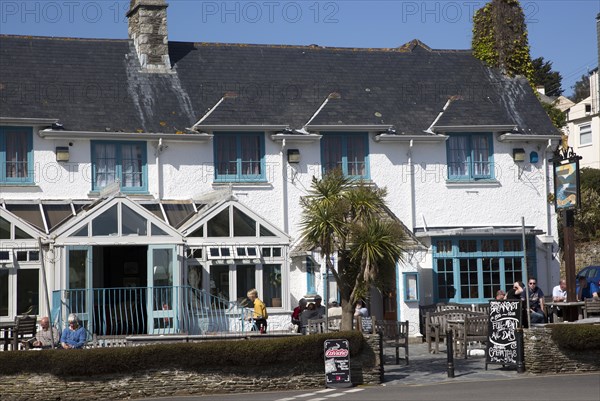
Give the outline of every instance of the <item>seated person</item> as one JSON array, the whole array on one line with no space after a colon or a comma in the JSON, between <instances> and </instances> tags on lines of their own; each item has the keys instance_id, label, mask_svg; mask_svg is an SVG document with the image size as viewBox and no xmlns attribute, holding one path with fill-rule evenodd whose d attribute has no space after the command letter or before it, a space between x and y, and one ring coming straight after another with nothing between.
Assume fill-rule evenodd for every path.
<instances>
[{"instance_id":1,"label":"seated person","mask_svg":"<svg viewBox=\"0 0 600 401\"><path fill-rule=\"evenodd\" d=\"M300 320L301 324L300 325L302 334L306 334L307 330L308 322L309 319L318 319L319 317L319 312L317 311L314 303L309 303L306 308L300 315Z\"/></svg>"},{"instance_id":2,"label":"seated person","mask_svg":"<svg viewBox=\"0 0 600 401\"><path fill-rule=\"evenodd\" d=\"M531 323L545 323L545 313L544 296L543 292L537 285L537 281L535 277L531 277L528 282L528 286L530 314Z\"/></svg>"},{"instance_id":3,"label":"seated person","mask_svg":"<svg viewBox=\"0 0 600 401\"><path fill-rule=\"evenodd\" d=\"M507 291L504 298L506 300L518 300L522 299L522 296L524 296L523 283L516 281L515 283L514 281L512 288Z\"/></svg>"},{"instance_id":4,"label":"seated person","mask_svg":"<svg viewBox=\"0 0 600 401\"><path fill-rule=\"evenodd\" d=\"M301 298L298 302L298 306L294 308L294 309L291 316L291 321L293 325L297 325L298 326L297 331L299 334L301 331L301 324L300 317L301 313L305 310L307 306L307 302L305 298Z\"/></svg>"},{"instance_id":5,"label":"seated person","mask_svg":"<svg viewBox=\"0 0 600 401\"><path fill-rule=\"evenodd\" d=\"M35 337L30 342L31 346L35 348L52 348L52 345L58 345L60 338L58 331L55 327L50 327L50 322L48 317L43 317L40 322L41 329L37 332Z\"/></svg>"},{"instance_id":6,"label":"seated person","mask_svg":"<svg viewBox=\"0 0 600 401\"><path fill-rule=\"evenodd\" d=\"M599 300L599 294L600 292L595 282L588 283L586 277L582 276L578 276L577 279L579 282L579 289L577 295L577 301L583 301L586 299L590 299Z\"/></svg>"},{"instance_id":7,"label":"seated person","mask_svg":"<svg viewBox=\"0 0 600 401\"><path fill-rule=\"evenodd\" d=\"M565 278L559 281L559 285L555 286L552 291L552 298L553 302L567 302L567 287ZM555 313L557 317L563 317L563 312L561 308L556 306L552 306L552 310L553 314Z\"/></svg>"},{"instance_id":8,"label":"seated person","mask_svg":"<svg viewBox=\"0 0 600 401\"><path fill-rule=\"evenodd\" d=\"M340 318L341 320L342 314L342 308L339 304L337 300L338 299L332 298L330 300L330 305L328 309L328 316L330 319L333 318Z\"/></svg>"},{"instance_id":9,"label":"seated person","mask_svg":"<svg viewBox=\"0 0 600 401\"><path fill-rule=\"evenodd\" d=\"M80 326L78 318L76 314L70 314L68 317L68 321L69 327L65 328L62 333L60 340L62 349L79 349L83 348L87 338L86 332L84 328Z\"/></svg>"},{"instance_id":10,"label":"seated person","mask_svg":"<svg viewBox=\"0 0 600 401\"><path fill-rule=\"evenodd\" d=\"M324 305L322 305L322 298L320 295L316 295L314 299L315 309L318 313L320 319L321 318L325 317L326 313L326 309Z\"/></svg>"},{"instance_id":11,"label":"seated person","mask_svg":"<svg viewBox=\"0 0 600 401\"><path fill-rule=\"evenodd\" d=\"M354 316L356 317L360 316L361 317L369 317L369 312L364 301L360 300L356 303Z\"/></svg>"},{"instance_id":12,"label":"seated person","mask_svg":"<svg viewBox=\"0 0 600 401\"><path fill-rule=\"evenodd\" d=\"M496 300L504 300L506 295L504 291L502 290L498 290L496 293L495 301Z\"/></svg>"},{"instance_id":13,"label":"seated person","mask_svg":"<svg viewBox=\"0 0 600 401\"><path fill-rule=\"evenodd\" d=\"M565 279L561 279L558 285L554 287L552 292L553 302L566 302L567 298L567 288L566 281Z\"/></svg>"}]
</instances>

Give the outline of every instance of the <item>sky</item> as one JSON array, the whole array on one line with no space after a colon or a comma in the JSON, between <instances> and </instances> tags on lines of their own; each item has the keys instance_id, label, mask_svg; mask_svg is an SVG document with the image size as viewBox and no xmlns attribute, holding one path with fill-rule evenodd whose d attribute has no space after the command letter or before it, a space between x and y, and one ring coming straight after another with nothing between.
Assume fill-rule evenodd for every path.
<instances>
[{"instance_id":1,"label":"sky","mask_svg":"<svg viewBox=\"0 0 600 401\"><path fill-rule=\"evenodd\" d=\"M413 39L419 39L433 49L469 49L471 44L473 12L486 4L485 0L432 1L374 0L222 0L212 1L190 0L168 0L168 32L170 41L269 44L311 45L342 47L389 48L397 47ZM574 84L584 74L598 65L596 17L600 10L600 0L521 0L527 23L532 58L542 57L551 62L554 70L560 72L563 78L562 85L565 95L570 95ZM0 34L93 38L127 38L127 21L125 15L129 7L129 0L105 0L87 1L65 0L0 0Z\"/></svg>"}]
</instances>

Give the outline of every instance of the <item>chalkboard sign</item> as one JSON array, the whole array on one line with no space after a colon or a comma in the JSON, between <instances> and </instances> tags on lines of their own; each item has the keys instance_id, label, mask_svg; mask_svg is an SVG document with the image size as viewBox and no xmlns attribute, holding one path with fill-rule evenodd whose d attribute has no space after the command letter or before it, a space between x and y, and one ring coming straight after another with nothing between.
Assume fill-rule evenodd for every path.
<instances>
[{"instance_id":1,"label":"chalkboard sign","mask_svg":"<svg viewBox=\"0 0 600 401\"><path fill-rule=\"evenodd\" d=\"M488 364L501 364L507 366L517 366L517 349L518 345L517 340L517 330L521 325L522 308L521 301L517 300L513 301L507 300L505 301L490 301L489 323L488 330L488 338L486 350L486 370Z\"/></svg>"},{"instance_id":2,"label":"chalkboard sign","mask_svg":"<svg viewBox=\"0 0 600 401\"><path fill-rule=\"evenodd\" d=\"M368 334L372 334L373 332L373 321L372 317L363 317L359 320L361 320L361 328L363 333Z\"/></svg>"},{"instance_id":3,"label":"chalkboard sign","mask_svg":"<svg viewBox=\"0 0 600 401\"><path fill-rule=\"evenodd\" d=\"M350 361L349 342L345 339L329 339L324 341L324 355L326 382L327 387L337 388L352 387L350 372Z\"/></svg>"}]
</instances>

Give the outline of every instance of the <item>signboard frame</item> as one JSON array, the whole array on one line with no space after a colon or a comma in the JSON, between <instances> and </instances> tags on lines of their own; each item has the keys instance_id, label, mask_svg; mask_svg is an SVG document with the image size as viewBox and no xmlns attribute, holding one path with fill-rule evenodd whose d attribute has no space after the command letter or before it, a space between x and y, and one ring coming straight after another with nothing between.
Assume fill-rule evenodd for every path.
<instances>
[{"instance_id":1,"label":"signboard frame","mask_svg":"<svg viewBox=\"0 0 600 401\"><path fill-rule=\"evenodd\" d=\"M325 385L329 388L345 388L352 387L350 365L350 352L349 341L346 339L328 339L324 341Z\"/></svg>"},{"instance_id":2,"label":"signboard frame","mask_svg":"<svg viewBox=\"0 0 600 401\"><path fill-rule=\"evenodd\" d=\"M579 158L571 158L559 162L555 162L553 166L554 179L555 209L557 213L563 210L573 210L579 208L581 200L580 195L580 181Z\"/></svg>"},{"instance_id":3,"label":"signboard frame","mask_svg":"<svg viewBox=\"0 0 600 401\"><path fill-rule=\"evenodd\" d=\"M523 304L522 300L504 300L500 301L492 300L489 303L489 312L488 335L486 346L486 355L485 370L489 364L499 364L517 368L519 363L518 359L519 357L518 347L521 346L517 340L517 329L522 328L522 312Z\"/></svg>"}]
</instances>

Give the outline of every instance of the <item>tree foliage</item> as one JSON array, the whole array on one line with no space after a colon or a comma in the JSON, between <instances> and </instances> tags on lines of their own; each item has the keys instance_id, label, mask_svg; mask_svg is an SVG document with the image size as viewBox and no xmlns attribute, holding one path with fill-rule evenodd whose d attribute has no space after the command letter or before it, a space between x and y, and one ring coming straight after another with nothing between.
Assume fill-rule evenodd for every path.
<instances>
[{"instance_id":1,"label":"tree foliage","mask_svg":"<svg viewBox=\"0 0 600 401\"><path fill-rule=\"evenodd\" d=\"M552 70L552 61L545 61L543 57L540 57L532 60L533 74L533 84L536 86L543 86L545 89L545 93L547 96L554 97L560 96L563 92L562 86L562 77L560 73Z\"/></svg>"},{"instance_id":2,"label":"tree foliage","mask_svg":"<svg viewBox=\"0 0 600 401\"><path fill-rule=\"evenodd\" d=\"M553 124L556 128L560 129L566 125L566 114L554 106L554 103L550 104L541 102L542 106L550 118Z\"/></svg>"},{"instance_id":3,"label":"tree foliage","mask_svg":"<svg viewBox=\"0 0 600 401\"><path fill-rule=\"evenodd\" d=\"M577 212L575 216L575 236L577 241L586 242L600 239L600 170L589 168L582 168L580 171L580 185L581 207Z\"/></svg>"},{"instance_id":4,"label":"tree foliage","mask_svg":"<svg viewBox=\"0 0 600 401\"><path fill-rule=\"evenodd\" d=\"M524 14L518 0L493 0L482 8L476 11L473 17L473 32L472 47L474 56L490 66L501 68L508 76L523 75L532 83L533 79L533 65L531 60Z\"/></svg>"},{"instance_id":5,"label":"tree foliage","mask_svg":"<svg viewBox=\"0 0 600 401\"><path fill-rule=\"evenodd\" d=\"M342 302L342 330L352 329L352 306L357 300L365 297L372 285L384 291L385 283L381 279L395 269L396 262L401 259L406 242L406 238L402 225L391 217L385 205L386 190L373 187L344 177L341 171L337 170L327 174L321 179L313 178L310 194L302 199L301 204L303 211L301 226L303 242L309 249L319 249L336 281ZM337 267L331 263L331 255L337 255Z\"/></svg>"},{"instance_id":6,"label":"tree foliage","mask_svg":"<svg viewBox=\"0 0 600 401\"><path fill-rule=\"evenodd\" d=\"M574 91L572 96L570 98L573 102L577 103L590 96L590 79L591 73L587 73L582 76L572 87Z\"/></svg>"}]
</instances>

